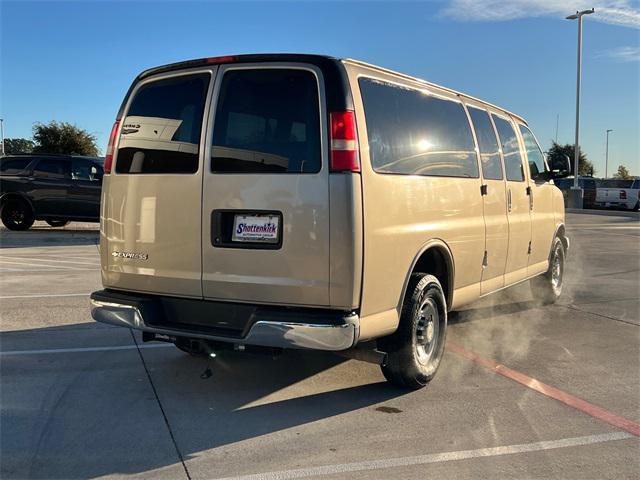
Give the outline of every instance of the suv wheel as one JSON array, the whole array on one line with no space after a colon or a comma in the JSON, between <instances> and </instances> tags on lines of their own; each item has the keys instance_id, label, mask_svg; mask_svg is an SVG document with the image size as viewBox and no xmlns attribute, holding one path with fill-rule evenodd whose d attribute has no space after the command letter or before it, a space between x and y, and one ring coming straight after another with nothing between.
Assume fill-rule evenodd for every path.
<instances>
[{"instance_id":1,"label":"suv wheel","mask_svg":"<svg viewBox=\"0 0 640 480\"><path fill-rule=\"evenodd\" d=\"M33 225L35 218L32 209L25 201L18 199L10 199L3 203L0 212L0 218L7 229L16 231L27 230Z\"/></svg>"},{"instance_id":2,"label":"suv wheel","mask_svg":"<svg viewBox=\"0 0 640 480\"><path fill-rule=\"evenodd\" d=\"M62 227L68 224L70 222L67 220L46 220L46 223L50 225L52 227Z\"/></svg>"},{"instance_id":3,"label":"suv wheel","mask_svg":"<svg viewBox=\"0 0 640 480\"><path fill-rule=\"evenodd\" d=\"M565 268L565 252L564 247L560 239L556 237L553 242L549 265L547 272L531 279L530 284L533 296L539 302L546 305L555 303L562 293L563 280Z\"/></svg>"},{"instance_id":4,"label":"suv wheel","mask_svg":"<svg viewBox=\"0 0 640 480\"><path fill-rule=\"evenodd\" d=\"M398 330L390 336L380 339L379 344L380 348L387 353L387 362L380 368L388 381L397 385L414 389L422 388L434 377L444 353L447 323L447 312L445 296L441 284L435 276L422 274L412 274L403 304Z\"/></svg>"}]
</instances>

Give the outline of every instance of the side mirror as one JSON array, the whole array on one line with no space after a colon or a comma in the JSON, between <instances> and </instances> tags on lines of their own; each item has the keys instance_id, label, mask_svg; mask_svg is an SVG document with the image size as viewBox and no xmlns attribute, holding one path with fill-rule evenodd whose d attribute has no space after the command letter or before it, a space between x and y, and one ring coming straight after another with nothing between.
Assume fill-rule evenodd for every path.
<instances>
[{"instance_id":1,"label":"side mirror","mask_svg":"<svg viewBox=\"0 0 640 480\"><path fill-rule=\"evenodd\" d=\"M549 171L546 171L540 174L538 178L548 180L567 177L571 175L571 161L568 155L564 154L561 158L556 158L551 164L547 159L547 163L550 169Z\"/></svg>"}]
</instances>

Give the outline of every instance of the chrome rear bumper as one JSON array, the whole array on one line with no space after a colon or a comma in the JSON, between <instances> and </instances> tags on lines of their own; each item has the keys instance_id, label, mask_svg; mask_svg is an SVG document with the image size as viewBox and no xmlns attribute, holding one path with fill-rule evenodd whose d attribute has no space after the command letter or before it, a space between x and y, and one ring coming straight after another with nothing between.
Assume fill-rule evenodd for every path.
<instances>
[{"instance_id":1,"label":"chrome rear bumper","mask_svg":"<svg viewBox=\"0 0 640 480\"><path fill-rule=\"evenodd\" d=\"M286 315L287 320L280 321L274 320L274 312L270 310L269 319L258 319L250 326L245 336L233 337L155 325L150 325L143 316L142 309L134 304L108 300L96 294L104 292L94 292L91 299L91 314L94 320L107 324L135 329L140 331L178 337L185 337L239 344L254 345L281 348L296 348L335 351L345 350L355 345L358 339L359 325L359 316L355 313L343 314L341 323L309 323L304 320L304 315L301 315L300 321L290 321L291 315Z\"/></svg>"}]
</instances>

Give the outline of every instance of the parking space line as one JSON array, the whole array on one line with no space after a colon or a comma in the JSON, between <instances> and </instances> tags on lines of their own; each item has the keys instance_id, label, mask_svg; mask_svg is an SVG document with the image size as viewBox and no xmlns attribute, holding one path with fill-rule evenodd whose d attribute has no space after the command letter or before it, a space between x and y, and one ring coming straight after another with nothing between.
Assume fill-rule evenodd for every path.
<instances>
[{"instance_id":1,"label":"parking space line","mask_svg":"<svg viewBox=\"0 0 640 480\"><path fill-rule=\"evenodd\" d=\"M0 299L8 299L31 298L40 298L63 297L87 296L89 296L91 292L86 293L78 293L56 294L39 294L17 295L12 295L0 296Z\"/></svg>"},{"instance_id":2,"label":"parking space line","mask_svg":"<svg viewBox=\"0 0 640 480\"><path fill-rule=\"evenodd\" d=\"M10 261L0 258L0 262L8 264L24 266L42 267L47 268L57 269L70 270L86 270L86 268L70 267L67 266L39 264L23 262L14 262Z\"/></svg>"},{"instance_id":3,"label":"parking space line","mask_svg":"<svg viewBox=\"0 0 640 480\"><path fill-rule=\"evenodd\" d=\"M0 357L9 356L31 355L44 354L76 353L89 352L112 351L144 349L159 348L174 347L174 345L169 343L161 343L159 344L139 345L131 344L133 345L94 347L84 347L70 348L50 349L28 350L4 351L0 352Z\"/></svg>"},{"instance_id":4,"label":"parking space line","mask_svg":"<svg viewBox=\"0 0 640 480\"><path fill-rule=\"evenodd\" d=\"M0 257L0 261L6 261L10 259L24 260L31 261L42 262L72 264L90 265L95 266L99 266L99 262L84 262L64 260L57 260L46 258L25 257L10 255L4 255Z\"/></svg>"},{"instance_id":5,"label":"parking space line","mask_svg":"<svg viewBox=\"0 0 640 480\"><path fill-rule=\"evenodd\" d=\"M494 361L483 357L453 342L449 341L447 344L447 349L475 363L523 385L548 397L552 398L584 413L625 431L636 436L640 436L640 424L628 419L615 414L603 408L588 402L552 386L545 384L534 378L505 366Z\"/></svg>"},{"instance_id":6,"label":"parking space line","mask_svg":"<svg viewBox=\"0 0 640 480\"><path fill-rule=\"evenodd\" d=\"M564 448L590 445L633 438L630 434L623 432L614 432L612 433L600 434L555 440L468 450L447 452L405 457L372 460L359 462L327 465L297 469L219 478L213 480L286 480L329 475L337 475L349 473L429 464L500 456L543 451Z\"/></svg>"}]
</instances>

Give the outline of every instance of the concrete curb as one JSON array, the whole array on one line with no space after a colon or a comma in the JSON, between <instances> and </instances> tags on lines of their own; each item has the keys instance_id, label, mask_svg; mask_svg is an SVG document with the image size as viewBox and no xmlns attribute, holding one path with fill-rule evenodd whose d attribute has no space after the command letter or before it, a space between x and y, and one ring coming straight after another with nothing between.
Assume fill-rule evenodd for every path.
<instances>
[{"instance_id":1,"label":"concrete curb","mask_svg":"<svg viewBox=\"0 0 640 480\"><path fill-rule=\"evenodd\" d=\"M565 209L566 213L583 214L595 215L610 216L620 216L624 217L633 218L640 220L640 212L629 211L607 210L583 209L578 209L569 208Z\"/></svg>"}]
</instances>

